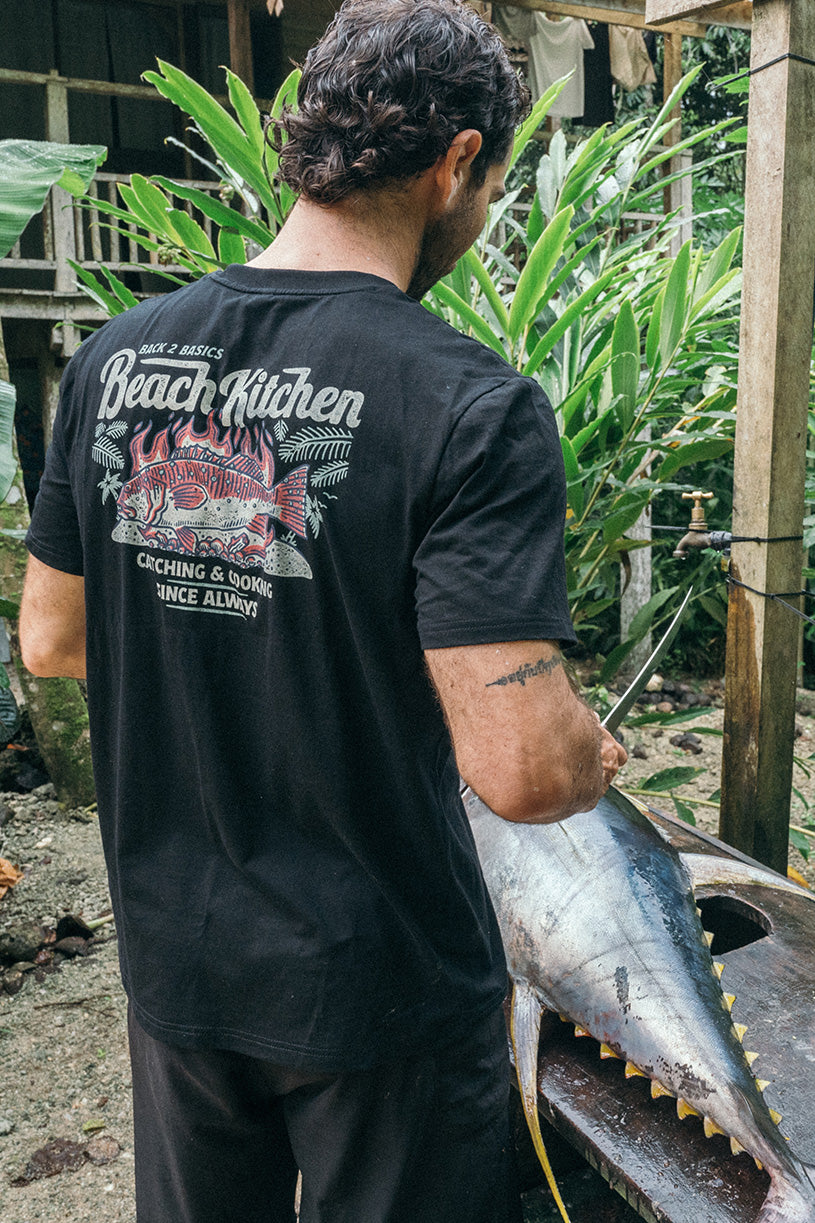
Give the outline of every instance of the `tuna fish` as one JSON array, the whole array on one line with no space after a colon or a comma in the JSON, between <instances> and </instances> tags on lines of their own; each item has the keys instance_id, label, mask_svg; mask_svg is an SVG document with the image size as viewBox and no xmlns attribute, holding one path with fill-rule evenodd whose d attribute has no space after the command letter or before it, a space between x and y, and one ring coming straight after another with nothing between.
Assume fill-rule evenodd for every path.
<instances>
[{"instance_id":1,"label":"tuna fish","mask_svg":"<svg viewBox=\"0 0 815 1223\"><path fill-rule=\"evenodd\" d=\"M468 789L463 796L503 938L513 989L511 1031L521 1096L535 1145L564 1219L568 1218L548 1169L537 1113L537 1059L541 1017L545 1008L559 1014L601 1042L601 1054L625 1059L627 1075L647 1075L653 1096L673 1095L680 1116L698 1115L707 1132L729 1135L734 1153L746 1151L770 1174L771 1188L755 1223L812 1223L815 1218L815 1168L797 1159L778 1129L779 1116L768 1108L750 1068L754 1056L742 1048L744 1029L730 1018L734 999L724 994L693 896L691 877L679 856L641 812L618 791L611 789L595 810L552 825L513 824L499 818ZM746 867L739 869L757 883L774 878ZM717 866L701 862L701 871L722 871L720 858Z\"/></svg>"}]
</instances>

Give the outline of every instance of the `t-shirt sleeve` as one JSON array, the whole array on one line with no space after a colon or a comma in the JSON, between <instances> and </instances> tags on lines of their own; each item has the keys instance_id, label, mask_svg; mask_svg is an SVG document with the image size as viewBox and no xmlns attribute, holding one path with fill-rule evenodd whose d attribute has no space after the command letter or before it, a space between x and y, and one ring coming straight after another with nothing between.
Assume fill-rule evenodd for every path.
<instances>
[{"instance_id":1,"label":"t-shirt sleeve","mask_svg":"<svg viewBox=\"0 0 815 1223\"><path fill-rule=\"evenodd\" d=\"M463 413L450 437L437 473L433 519L415 555L417 622L423 649L526 639L576 640L568 611L564 557L565 481L561 448L552 406L534 381L515 377L482 396Z\"/></svg>"},{"instance_id":2,"label":"t-shirt sleeve","mask_svg":"<svg viewBox=\"0 0 815 1223\"><path fill-rule=\"evenodd\" d=\"M584 20L579 20L579 40L581 48L587 50L594 49L595 45L594 39L588 26Z\"/></svg>"},{"instance_id":3,"label":"t-shirt sleeve","mask_svg":"<svg viewBox=\"0 0 815 1223\"><path fill-rule=\"evenodd\" d=\"M64 434L65 404L65 390L63 385L63 399L55 419L52 440L47 453L44 469L25 542L30 553L45 564L62 572L82 576L84 572L83 555L78 518L70 481Z\"/></svg>"}]
</instances>

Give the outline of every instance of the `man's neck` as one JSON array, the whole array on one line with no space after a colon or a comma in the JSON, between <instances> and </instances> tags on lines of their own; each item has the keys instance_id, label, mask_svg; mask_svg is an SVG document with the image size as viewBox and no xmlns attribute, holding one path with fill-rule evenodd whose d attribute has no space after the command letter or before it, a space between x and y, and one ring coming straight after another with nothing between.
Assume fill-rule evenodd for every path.
<instances>
[{"instance_id":1,"label":"man's neck","mask_svg":"<svg viewBox=\"0 0 815 1223\"><path fill-rule=\"evenodd\" d=\"M250 266L308 271L353 271L366 272L390 281L404 291L410 282L420 246L422 227L407 192L402 199L377 193L377 200L354 198L326 207L301 199L296 202L282 228L271 245L250 262Z\"/></svg>"}]
</instances>

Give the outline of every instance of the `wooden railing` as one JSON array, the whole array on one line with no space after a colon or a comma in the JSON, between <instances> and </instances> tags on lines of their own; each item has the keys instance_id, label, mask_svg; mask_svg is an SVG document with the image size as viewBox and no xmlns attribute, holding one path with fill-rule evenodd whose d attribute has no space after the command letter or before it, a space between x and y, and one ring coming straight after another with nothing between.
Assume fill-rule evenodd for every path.
<instances>
[{"instance_id":1,"label":"wooden railing","mask_svg":"<svg viewBox=\"0 0 815 1223\"><path fill-rule=\"evenodd\" d=\"M136 241L137 226L109 216L89 201L96 199L121 207L117 184L129 182L129 176L99 172L91 183L86 201L81 205L64 191L55 188L41 214L33 219L25 233L0 264L3 269L50 271L54 274L53 290L67 292L75 291L75 277L68 264L69 259L91 270L97 269L103 264L117 274L126 271L150 271L164 266L171 270L182 270L169 259L163 258L161 250L147 250ZM188 201L176 199L174 205L185 210L197 221L212 241L212 222ZM218 196L222 185L209 180L183 180L183 186L197 188L209 195Z\"/></svg>"},{"instance_id":2,"label":"wooden railing","mask_svg":"<svg viewBox=\"0 0 815 1223\"><path fill-rule=\"evenodd\" d=\"M172 253L146 249L137 242L137 225L115 219L93 205L93 199L122 206L117 185L129 182L129 176L100 172L93 179L85 202L80 204L65 191L55 188L41 213L32 220L23 236L0 263L0 269L51 272L54 279L41 291L72 294L77 292L76 279L68 260L95 271L103 265L115 273L156 271L162 268L172 272L185 271L172 261ZM659 213L630 213L623 218L623 234L640 233L647 243L649 232L663 219ZM212 221L189 201L176 198L173 202L196 220L210 239L214 238ZM178 180L217 198L223 184L208 180ZM677 241L690 235L689 217L678 232ZM150 281L145 293L160 291L159 281ZM529 205L519 204L514 207L519 214L528 211Z\"/></svg>"}]
</instances>

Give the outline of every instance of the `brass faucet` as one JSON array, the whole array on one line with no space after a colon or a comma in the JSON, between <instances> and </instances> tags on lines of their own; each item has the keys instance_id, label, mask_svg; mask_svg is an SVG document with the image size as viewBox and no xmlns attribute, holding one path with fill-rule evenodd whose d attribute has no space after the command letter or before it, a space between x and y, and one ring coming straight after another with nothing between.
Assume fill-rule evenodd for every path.
<instances>
[{"instance_id":1,"label":"brass faucet","mask_svg":"<svg viewBox=\"0 0 815 1223\"><path fill-rule=\"evenodd\" d=\"M687 556L690 549L702 549L711 546L711 537L706 522L703 501L713 498L713 493L697 490L691 493L682 493L683 499L693 500L694 504L691 513L691 519L688 532L683 536L673 553L673 557L683 559Z\"/></svg>"}]
</instances>

